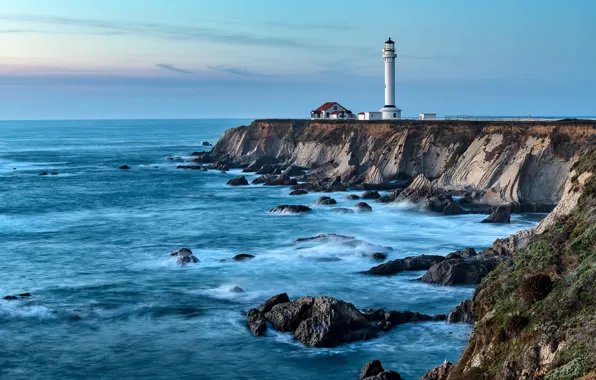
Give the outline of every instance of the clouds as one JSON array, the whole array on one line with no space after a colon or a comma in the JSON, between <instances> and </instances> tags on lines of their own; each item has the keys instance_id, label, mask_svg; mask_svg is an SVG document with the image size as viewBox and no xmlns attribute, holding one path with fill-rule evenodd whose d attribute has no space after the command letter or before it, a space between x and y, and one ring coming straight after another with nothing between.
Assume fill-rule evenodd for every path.
<instances>
[{"instance_id":1,"label":"clouds","mask_svg":"<svg viewBox=\"0 0 596 380\"><path fill-rule=\"evenodd\" d=\"M159 62L156 66L166 70L178 73L185 74L194 74L193 72L183 69L177 67L171 64L167 64L163 63L159 64Z\"/></svg>"},{"instance_id":2,"label":"clouds","mask_svg":"<svg viewBox=\"0 0 596 380\"><path fill-rule=\"evenodd\" d=\"M249 77L262 77L267 76L264 74L254 73L247 70L243 68L235 67L227 65L216 65L214 66L208 66L208 68L212 70L224 72L235 75Z\"/></svg>"}]
</instances>

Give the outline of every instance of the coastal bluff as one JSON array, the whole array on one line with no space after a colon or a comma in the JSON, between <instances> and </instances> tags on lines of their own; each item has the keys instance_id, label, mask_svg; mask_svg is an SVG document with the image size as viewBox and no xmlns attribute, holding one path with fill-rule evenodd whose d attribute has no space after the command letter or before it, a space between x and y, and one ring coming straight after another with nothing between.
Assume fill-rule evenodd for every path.
<instances>
[{"instance_id":1,"label":"coastal bluff","mask_svg":"<svg viewBox=\"0 0 596 380\"><path fill-rule=\"evenodd\" d=\"M430 179L436 188L452 191L476 191L474 202L493 206L517 204L530 211L554 206L561 200L572 164L577 161L579 153L596 142L596 121L588 120L532 121L492 121L438 120L346 121L278 120L254 120L250 125L226 130L212 150L212 154L236 165L247 165L261 157L273 157L282 162L312 169L311 178L339 178L348 185L375 184L416 177L421 174Z\"/></svg>"}]
</instances>

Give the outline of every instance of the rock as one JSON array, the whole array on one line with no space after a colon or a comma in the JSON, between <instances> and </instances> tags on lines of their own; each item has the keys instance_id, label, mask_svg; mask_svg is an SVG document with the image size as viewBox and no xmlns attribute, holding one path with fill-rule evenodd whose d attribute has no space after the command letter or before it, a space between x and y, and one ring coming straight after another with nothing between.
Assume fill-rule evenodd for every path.
<instances>
[{"instance_id":1,"label":"rock","mask_svg":"<svg viewBox=\"0 0 596 380\"><path fill-rule=\"evenodd\" d=\"M207 168L203 166L199 165L177 165L176 168L179 169L190 170L194 170L207 171Z\"/></svg>"},{"instance_id":2,"label":"rock","mask_svg":"<svg viewBox=\"0 0 596 380\"><path fill-rule=\"evenodd\" d=\"M297 184L297 180L293 178L291 178L284 174L281 174L272 179L267 180L264 184L266 186L290 186L295 185Z\"/></svg>"},{"instance_id":3,"label":"rock","mask_svg":"<svg viewBox=\"0 0 596 380\"><path fill-rule=\"evenodd\" d=\"M304 195L308 194L308 192L304 190L295 190L289 193L290 196L297 196Z\"/></svg>"},{"instance_id":4,"label":"rock","mask_svg":"<svg viewBox=\"0 0 596 380\"><path fill-rule=\"evenodd\" d=\"M447 316L447 323L462 323L473 324L475 320L473 312L473 306L472 299L468 299L463 301L450 311Z\"/></svg>"},{"instance_id":5,"label":"rock","mask_svg":"<svg viewBox=\"0 0 596 380\"><path fill-rule=\"evenodd\" d=\"M182 256L184 257L180 257L177 259L177 263L183 265L191 263L196 263L200 262L199 259L194 256Z\"/></svg>"},{"instance_id":6,"label":"rock","mask_svg":"<svg viewBox=\"0 0 596 380\"><path fill-rule=\"evenodd\" d=\"M243 170L245 172L256 172L260 170L264 165L274 165L278 163L280 161L276 158L271 156L264 156L259 158Z\"/></svg>"},{"instance_id":7,"label":"rock","mask_svg":"<svg viewBox=\"0 0 596 380\"><path fill-rule=\"evenodd\" d=\"M256 336L264 336L267 329L266 320L262 313L255 309L250 309L247 313L247 324L250 331Z\"/></svg>"},{"instance_id":8,"label":"rock","mask_svg":"<svg viewBox=\"0 0 596 380\"><path fill-rule=\"evenodd\" d=\"M279 205L269 211L272 213L301 213L308 212L312 211L312 209L306 206L302 205Z\"/></svg>"},{"instance_id":9,"label":"rock","mask_svg":"<svg viewBox=\"0 0 596 380\"><path fill-rule=\"evenodd\" d=\"M55 176L53 175L58 175L58 173L56 172L51 172L50 175Z\"/></svg>"},{"instance_id":10,"label":"rock","mask_svg":"<svg viewBox=\"0 0 596 380\"><path fill-rule=\"evenodd\" d=\"M246 254L242 253L244 254L238 254L233 257L232 260L237 261L244 261L249 260L254 258L255 256L250 254Z\"/></svg>"},{"instance_id":11,"label":"rock","mask_svg":"<svg viewBox=\"0 0 596 380\"><path fill-rule=\"evenodd\" d=\"M212 163L216 161L214 157L208 152L194 152L190 155L194 157L190 162L193 163L198 164L196 163L204 164L208 164Z\"/></svg>"},{"instance_id":12,"label":"rock","mask_svg":"<svg viewBox=\"0 0 596 380\"><path fill-rule=\"evenodd\" d=\"M207 141L203 141L202 144L202 146L212 146L212 144Z\"/></svg>"},{"instance_id":13,"label":"rock","mask_svg":"<svg viewBox=\"0 0 596 380\"><path fill-rule=\"evenodd\" d=\"M477 256L477 254L474 248L465 248L464 250L452 252L448 254L445 258L447 259L462 258L473 258Z\"/></svg>"},{"instance_id":14,"label":"rock","mask_svg":"<svg viewBox=\"0 0 596 380\"><path fill-rule=\"evenodd\" d=\"M445 257L436 255L422 255L418 256L412 256L401 259L392 260L374 267L364 273L375 275L392 275L404 271L410 271L427 270L431 268L432 266L445 260Z\"/></svg>"},{"instance_id":15,"label":"rock","mask_svg":"<svg viewBox=\"0 0 596 380\"><path fill-rule=\"evenodd\" d=\"M374 252L369 255L372 259L381 261L386 259L387 257L388 256L384 253L380 252Z\"/></svg>"},{"instance_id":16,"label":"rock","mask_svg":"<svg viewBox=\"0 0 596 380\"><path fill-rule=\"evenodd\" d=\"M275 168L271 165L264 165L255 173L258 174L271 174L274 172Z\"/></svg>"},{"instance_id":17,"label":"rock","mask_svg":"<svg viewBox=\"0 0 596 380\"><path fill-rule=\"evenodd\" d=\"M392 201L391 197L386 195L387 196L382 196L376 199L376 202L381 203L390 203Z\"/></svg>"},{"instance_id":18,"label":"rock","mask_svg":"<svg viewBox=\"0 0 596 380\"><path fill-rule=\"evenodd\" d=\"M453 368L453 364L447 361L440 366L435 367L422 376L419 380L447 380Z\"/></svg>"},{"instance_id":19,"label":"rock","mask_svg":"<svg viewBox=\"0 0 596 380\"><path fill-rule=\"evenodd\" d=\"M296 244L308 242L315 241L322 243L325 243L332 240L354 240L355 238L356 237L344 235L331 233L332 234L320 234L313 237L309 237L296 239L293 243Z\"/></svg>"},{"instance_id":20,"label":"rock","mask_svg":"<svg viewBox=\"0 0 596 380\"><path fill-rule=\"evenodd\" d=\"M332 205L337 204L336 200L330 197L326 196L323 196L319 198L312 204L319 205Z\"/></svg>"},{"instance_id":21,"label":"rock","mask_svg":"<svg viewBox=\"0 0 596 380\"><path fill-rule=\"evenodd\" d=\"M333 208L329 211L340 214L351 214L355 213L355 211L351 209L347 208Z\"/></svg>"},{"instance_id":22,"label":"rock","mask_svg":"<svg viewBox=\"0 0 596 380\"><path fill-rule=\"evenodd\" d=\"M127 170L131 168L127 165L123 165L118 168L122 170Z\"/></svg>"},{"instance_id":23,"label":"rock","mask_svg":"<svg viewBox=\"0 0 596 380\"><path fill-rule=\"evenodd\" d=\"M245 291L241 287L237 286L236 286L232 288L231 287L230 292L235 293L244 293Z\"/></svg>"},{"instance_id":24,"label":"rock","mask_svg":"<svg viewBox=\"0 0 596 380\"><path fill-rule=\"evenodd\" d=\"M263 184L274 179L276 177L272 175L264 175L259 177L258 177L251 182L253 184Z\"/></svg>"},{"instance_id":25,"label":"rock","mask_svg":"<svg viewBox=\"0 0 596 380\"><path fill-rule=\"evenodd\" d=\"M29 297L32 295L28 292L24 293L19 294L20 297Z\"/></svg>"},{"instance_id":26,"label":"rock","mask_svg":"<svg viewBox=\"0 0 596 380\"><path fill-rule=\"evenodd\" d=\"M181 248L180 250L170 253L170 256L191 256L193 255L191 250L187 248Z\"/></svg>"},{"instance_id":27,"label":"rock","mask_svg":"<svg viewBox=\"0 0 596 380\"><path fill-rule=\"evenodd\" d=\"M372 212L372 207L365 202L360 202L355 205L355 207L358 212Z\"/></svg>"},{"instance_id":28,"label":"rock","mask_svg":"<svg viewBox=\"0 0 596 380\"><path fill-rule=\"evenodd\" d=\"M403 380L399 373L389 370L384 369L381 364L378 360L368 362L361 370L360 375L360 380Z\"/></svg>"},{"instance_id":29,"label":"rock","mask_svg":"<svg viewBox=\"0 0 596 380\"><path fill-rule=\"evenodd\" d=\"M481 257L483 258L463 259L455 259L445 260L432 266L424 276L419 279L423 282L433 284L450 285L479 284L483 277L496 268L502 259L495 257Z\"/></svg>"},{"instance_id":30,"label":"rock","mask_svg":"<svg viewBox=\"0 0 596 380\"><path fill-rule=\"evenodd\" d=\"M374 190L371 190L364 192L361 197L363 199L372 199L374 200L380 198L381 196L378 191Z\"/></svg>"},{"instance_id":31,"label":"rock","mask_svg":"<svg viewBox=\"0 0 596 380\"><path fill-rule=\"evenodd\" d=\"M394 192L395 202L409 202L419 206L420 207L435 212L444 213L450 215L465 214L467 212L453 200L449 194L434 189L431 182L420 173L407 188L398 193Z\"/></svg>"},{"instance_id":32,"label":"rock","mask_svg":"<svg viewBox=\"0 0 596 380\"><path fill-rule=\"evenodd\" d=\"M332 298L324 297L317 297L314 301L310 309L309 318L302 321L298 326L295 332L294 337L306 345L314 347L333 347L343 343L374 338L378 336L375 328L352 304Z\"/></svg>"},{"instance_id":33,"label":"rock","mask_svg":"<svg viewBox=\"0 0 596 380\"><path fill-rule=\"evenodd\" d=\"M359 200L360 198L361 197L355 194L350 194L346 196L345 195L344 199L349 200Z\"/></svg>"},{"instance_id":34,"label":"rock","mask_svg":"<svg viewBox=\"0 0 596 380\"><path fill-rule=\"evenodd\" d=\"M276 305L282 303L289 303L290 301L289 297L288 297L287 293L282 293L272 297L266 301L258 307L258 312L264 314L268 312Z\"/></svg>"},{"instance_id":35,"label":"rock","mask_svg":"<svg viewBox=\"0 0 596 380\"><path fill-rule=\"evenodd\" d=\"M365 364L361 370L360 375L360 380L363 380L368 377L375 376L383 372L384 372L384 368L382 366L380 361L379 360L375 360L369 362Z\"/></svg>"},{"instance_id":36,"label":"rock","mask_svg":"<svg viewBox=\"0 0 596 380\"><path fill-rule=\"evenodd\" d=\"M303 169L297 166L291 165L287 168L287 169L283 171L283 175L284 174L289 177L295 177L304 175L305 173Z\"/></svg>"},{"instance_id":37,"label":"rock","mask_svg":"<svg viewBox=\"0 0 596 380\"><path fill-rule=\"evenodd\" d=\"M506 206L499 206L491 213L489 217L483 220L482 219L482 223L510 223L510 207Z\"/></svg>"},{"instance_id":38,"label":"rock","mask_svg":"<svg viewBox=\"0 0 596 380\"><path fill-rule=\"evenodd\" d=\"M249 184L245 177L244 176L240 176L229 180L227 183L227 185L234 186L246 186Z\"/></svg>"},{"instance_id":39,"label":"rock","mask_svg":"<svg viewBox=\"0 0 596 380\"><path fill-rule=\"evenodd\" d=\"M313 297L303 297L293 302L281 303L273 306L269 312L265 313L266 320L271 323L276 330L284 332L294 332L303 320L309 317L310 310L315 300Z\"/></svg>"},{"instance_id":40,"label":"rock","mask_svg":"<svg viewBox=\"0 0 596 380\"><path fill-rule=\"evenodd\" d=\"M16 300L17 298L17 296L12 295L8 295L2 298L5 300Z\"/></svg>"},{"instance_id":41,"label":"rock","mask_svg":"<svg viewBox=\"0 0 596 380\"><path fill-rule=\"evenodd\" d=\"M41 176L45 176L49 173L45 172L42 172L38 174Z\"/></svg>"}]
</instances>

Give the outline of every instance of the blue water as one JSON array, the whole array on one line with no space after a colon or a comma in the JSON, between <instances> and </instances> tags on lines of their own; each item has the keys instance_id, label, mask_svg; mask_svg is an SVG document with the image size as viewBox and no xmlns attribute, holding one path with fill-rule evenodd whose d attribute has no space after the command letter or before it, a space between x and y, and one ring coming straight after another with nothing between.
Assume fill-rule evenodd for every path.
<instances>
[{"instance_id":1,"label":"blue water","mask_svg":"<svg viewBox=\"0 0 596 380\"><path fill-rule=\"evenodd\" d=\"M437 322L402 325L374 340L328 349L306 348L287 335L269 330L268 337L256 338L245 327L244 311L283 291L292 297L326 295L352 302L359 308L374 307L442 314L473 293L472 287L442 287L413 282L421 273L405 273L390 277L370 277L357 273L376 264L365 255L391 246L390 259L425 253L442 254L469 246L481 249L490 246L494 239L535 225L537 216L514 216L511 225L480 224L481 215L442 216L397 205L377 205L371 214L338 215L321 206L308 215L272 215L266 211L282 203L311 203L321 194L289 198L287 188L253 186L238 188L225 187L225 182L239 173L180 171L165 157L204 150L201 141L215 143L222 130L250 122L243 120L0 122L0 296L31 291L32 298L13 301L0 300L0 377L8 379L203 379L354 379L365 362L373 359L413 380L444 360L456 361L466 345L471 327ZM336 241L295 245L293 240L322 233L353 235L362 241L352 245ZM167 253L182 247L190 247L202 263L180 267ZM242 252L256 255L253 261L238 263L218 261ZM332 194L342 206L352 206L354 202L342 200L340 194ZM247 293L230 293L233 286L241 286ZM39 176L41 171L59 173L55 176ZM127 171L117 169L125 163L132 168ZM342 259L334 262L319 261L330 258Z\"/></svg>"}]
</instances>

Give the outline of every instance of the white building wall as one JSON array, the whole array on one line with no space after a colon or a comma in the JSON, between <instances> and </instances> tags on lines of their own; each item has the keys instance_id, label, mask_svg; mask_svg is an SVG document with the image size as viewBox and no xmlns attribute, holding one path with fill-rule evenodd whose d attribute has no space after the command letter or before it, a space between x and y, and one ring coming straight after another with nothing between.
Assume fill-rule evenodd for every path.
<instances>
[{"instance_id":1,"label":"white building wall","mask_svg":"<svg viewBox=\"0 0 596 380\"><path fill-rule=\"evenodd\" d=\"M358 119L361 120L381 120L383 119L382 114L381 112L365 112L363 113L358 115Z\"/></svg>"}]
</instances>

